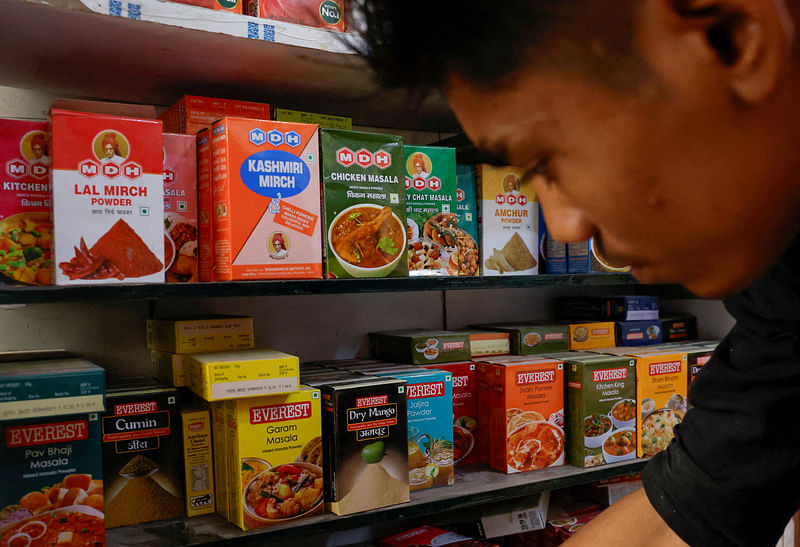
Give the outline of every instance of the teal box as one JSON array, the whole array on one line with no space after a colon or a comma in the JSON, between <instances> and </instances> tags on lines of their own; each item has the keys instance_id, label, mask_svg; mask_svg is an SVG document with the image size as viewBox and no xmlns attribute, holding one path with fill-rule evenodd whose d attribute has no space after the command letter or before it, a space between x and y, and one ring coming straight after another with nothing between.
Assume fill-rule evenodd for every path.
<instances>
[{"instance_id":1,"label":"teal box","mask_svg":"<svg viewBox=\"0 0 800 547\"><path fill-rule=\"evenodd\" d=\"M435 487L452 485L454 481L453 428L453 398L452 373L436 369L426 369L418 371L397 372L371 372L377 376L383 376L406 380L408 428L409 485L411 491Z\"/></svg>"}]
</instances>

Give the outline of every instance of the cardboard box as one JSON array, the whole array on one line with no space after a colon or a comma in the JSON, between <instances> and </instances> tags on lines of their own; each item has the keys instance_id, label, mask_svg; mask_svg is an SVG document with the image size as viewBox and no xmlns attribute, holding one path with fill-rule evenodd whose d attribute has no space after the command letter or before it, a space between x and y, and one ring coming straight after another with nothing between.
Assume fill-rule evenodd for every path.
<instances>
[{"instance_id":1,"label":"cardboard box","mask_svg":"<svg viewBox=\"0 0 800 547\"><path fill-rule=\"evenodd\" d=\"M467 331L470 339L470 349L472 358L478 358L501 355L508 355L511 351L511 335L507 332L495 332L483 330L471 330Z\"/></svg>"},{"instance_id":2,"label":"cardboard box","mask_svg":"<svg viewBox=\"0 0 800 547\"><path fill-rule=\"evenodd\" d=\"M227 427L224 401L216 401L208 404L211 412L212 423L213 462L214 470L215 505L216 513L226 519L230 519L230 501L228 489L228 477L229 467L227 457Z\"/></svg>"},{"instance_id":3,"label":"cardboard box","mask_svg":"<svg viewBox=\"0 0 800 547\"><path fill-rule=\"evenodd\" d=\"M215 503L212 434L212 423L209 409L191 408L181 409L181 417L183 440L183 449L186 515L191 517L215 512Z\"/></svg>"},{"instance_id":4,"label":"cardboard box","mask_svg":"<svg viewBox=\"0 0 800 547\"><path fill-rule=\"evenodd\" d=\"M52 180L53 202L55 283L59 285L142 283L164 282L164 257L166 244L163 220L163 201L164 197L162 130L160 121L118 117L53 109L51 113L53 148Z\"/></svg>"},{"instance_id":5,"label":"cardboard box","mask_svg":"<svg viewBox=\"0 0 800 547\"><path fill-rule=\"evenodd\" d=\"M406 202L403 180L404 175L403 142L402 137L362 132L325 129L321 131L321 146L323 158L323 176L325 219L326 276L332 278L404 277L408 275L407 245Z\"/></svg>"},{"instance_id":6,"label":"cardboard box","mask_svg":"<svg viewBox=\"0 0 800 547\"><path fill-rule=\"evenodd\" d=\"M649 320L620 321L615 323L616 341L617 346L643 346L657 344L662 342L662 335L663 331L661 321L657 319Z\"/></svg>"},{"instance_id":7,"label":"cardboard box","mask_svg":"<svg viewBox=\"0 0 800 547\"><path fill-rule=\"evenodd\" d=\"M569 349L575 351L586 350L614 346L615 342L615 326L613 322L580 322L568 324L570 337Z\"/></svg>"},{"instance_id":8,"label":"cardboard box","mask_svg":"<svg viewBox=\"0 0 800 547\"><path fill-rule=\"evenodd\" d=\"M151 350L151 363L153 370L153 377L165 385L176 387L182 387L186 385L184 363L185 354L180 354L168 352L160 352Z\"/></svg>"},{"instance_id":9,"label":"cardboard box","mask_svg":"<svg viewBox=\"0 0 800 547\"><path fill-rule=\"evenodd\" d=\"M46 121L0 119L0 204L0 250L3 254L0 258L0 282L15 282L36 285L52 285L54 275L51 248L53 237L51 188L49 179L51 166L50 137Z\"/></svg>"},{"instance_id":10,"label":"cardboard box","mask_svg":"<svg viewBox=\"0 0 800 547\"><path fill-rule=\"evenodd\" d=\"M508 333L510 337L510 349L512 354L519 355L532 355L569 350L569 326L561 324L538 324L534 322L526 324L500 323L482 324L471 325L470 327L487 330L493 330Z\"/></svg>"},{"instance_id":11,"label":"cardboard box","mask_svg":"<svg viewBox=\"0 0 800 547\"><path fill-rule=\"evenodd\" d=\"M207 401L290 393L298 390L299 382L299 360L296 356L268 349L247 349L240 350L190 354L185 357L186 387Z\"/></svg>"},{"instance_id":12,"label":"cardboard box","mask_svg":"<svg viewBox=\"0 0 800 547\"><path fill-rule=\"evenodd\" d=\"M317 0L295 0L291 2L283 2L279 0L248 0L246 10L247 15L271 19L343 32L345 31L345 0L325 0L321 2Z\"/></svg>"},{"instance_id":13,"label":"cardboard box","mask_svg":"<svg viewBox=\"0 0 800 547\"><path fill-rule=\"evenodd\" d=\"M352 130L352 119L348 117L301 111L282 108L274 108L274 114L273 118L277 121L317 124L321 128Z\"/></svg>"},{"instance_id":14,"label":"cardboard box","mask_svg":"<svg viewBox=\"0 0 800 547\"><path fill-rule=\"evenodd\" d=\"M620 296L607 296L595 297L591 296L571 297L559 297L556 301L556 318L560 320L575 321L579 320L590 321L623 321L646 320L657 320L659 315L659 300L657 296L634 295L622 295Z\"/></svg>"},{"instance_id":15,"label":"cardboard box","mask_svg":"<svg viewBox=\"0 0 800 547\"><path fill-rule=\"evenodd\" d=\"M503 512L496 514L481 517L480 522L485 538L497 538L527 532L544 529L547 521L550 493L549 491L539 492L534 498L527 498L523 501L516 501L510 511L505 508Z\"/></svg>"},{"instance_id":16,"label":"cardboard box","mask_svg":"<svg viewBox=\"0 0 800 547\"><path fill-rule=\"evenodd\" d=\"M697 337L697 326L696 317L689 315L682 315L678 316L669 316L661 318L662 328L662 338L664 342L687 341L695 340Z\"/></svg>"},{"instance_id":17,"label":"cardboard box","mask_svg":"<svg viewBox=\"0 0 800 547\"><path fill-rule=\"evenodd\" d=\"M227 426L227 443L228 487L231 504L230 521L245 530L286 523L298 518L305 518L323 510L323 457L320 400L320 390L302 385L296 393L230 400L225 402L230 417Z\"/></svg>"},{"instance_id":18,"label":"cardboard box","mask_svg":"<svg viewBox=\"0 0 800 547\"><path fill-rule=\"evenodd\" d=\"M204 128L209 128L216 121L227 116L232 116L263 120L269 120L271 115L269 104L242 101L227 99L186 95L159 116L163 123L165 132L176 133L196 134Z\"/></svg>"},{"instance_id":19,"label":"cardboard box","mask_svg":"<svg viewBox=\"0 0 800 547\"><path fill-rule=\"evenodd\" d=\"M482 220L482 229L480 245L482 252L481 276L514 275L530 275L538 273L539 239L538 234L538 207L536 195L531 181L525 181L523 170L513 167L498 167L482 164L476 167L478 201Z\"/></svg>"},{"instance_id":20,"label":"cardboard box","mask_svg":"<svg viewBox=\"0 0 800 547\"><path fill-rule=\"evenodd\" d=\"M198 282L198 214L197 137L189 135L165 133L163 137L164 149L164 166L163 170L164 192L164 201L165 253L166 283Z\"/></svg>"},{"instance_id":21,"label":"cardboard box","mask_svg":"<svg viewBox=\"0 0 800 547\"><path fill-rule=\"evenodd\" d=\"M470 165L456 164L457 188L457 211L460 229L467 233L475 244L474 251L477 260L474 264L470 261L462 261L461 274L467 276L479 276L480 257L481 253L478 246L479 238L479 220L476 187L475 168Z\"/></svg>"},{"instance_id":22,"label":"cardboard box","mask_svg":"<svg viewBox=\"0 0 800 547\"><path fill-rule=\"evenodd\" d=\"M472 361L453 363L446 363L435 365L426 365L426 368L442 370L451 373L453 388L453 458L456 466L478 462L478 451L476 446L478 422L478 402L477 365Z\"/></svg>"},{"instance_id":23,"label":"cardboard box","mask_svg":"<svg viewBox=\"0 0 800 547\"><path fill-rule=\"evenodd\" d=\"M235 349L245 349L254 347L253 321L251 317L241 316L210 315L204 317L181 319L147 319L147 347L153 350L184 354Z\"/></svg>"},{"instance_id":24,"label":"cardboard box","mask_svg":"<svg viewBox=\"0 0 800 547\"><path fill-rule=\"evenodd\" d=\"M241 118L225 118L212 125L212 153L215 159L213 181L215 280L280 279L322 278L322 247L318 147L318 129L316 125L268 121L258 121Z\"/></svg>"},{"instance_id":25,"label":"cardboard box","mask_svg":"<svg viewBox=\"0 0 800 547\"><path fill-rule=\"evenodd\" d=\"M455 545L459 547L498 547L497 543L471 538L464 535L426 525L390 537L381 539L378 544L378 547L425 547Z\"/></svg>"},{"instance_id":26,"label":"cardboard box","mask_svg":"<svg viewBox=\"0 0 800 547\"><path fill-rule=\"evenodd\" d=\"M214 265L215 259L213 247L213 217L212 170L211 132L210 128L206 128L197 133L198 220L198 276L201 281L214 281Z\"/></svg>"},{"instance_id":27,"label":"cardboard box","mask_svg":"<svg viewBox=\"0 0 800 547\"><path fill-rule=\"evenodd\" d=\"M390 361L417 364L430 364L462 361L471 359L470 338L468 333L456 331L435 331L420 329L409 329L369 333L370 352L372 356Z\"/></svg>"}]
</instances>

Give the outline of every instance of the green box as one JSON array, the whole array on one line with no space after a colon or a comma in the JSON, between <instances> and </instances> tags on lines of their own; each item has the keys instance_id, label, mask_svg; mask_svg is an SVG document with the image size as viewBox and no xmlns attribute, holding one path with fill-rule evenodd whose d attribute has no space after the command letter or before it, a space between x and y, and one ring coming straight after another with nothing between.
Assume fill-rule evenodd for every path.
<instances>
[{"instance_id":1,"label":"green box","mask_svg":"<svg viewBox=\"0 0 800 547\"><path fill-rule=\"evenodd\" d=\"M535 355L547 353L569 351L569 325L549 324L537 324L533 323L523 324L499 323L497 324L485 324L469 325L472 328L510 333L511 353L515 355Z\"/></svg>"},{"instance_id":2,"label":"green box","mask_svg":"<svg viewBox=\"0 0 800 547\"><path fill-rule=\"evenodd\" d=\"M425 365L470 360L471 352L469 333L452 331L439 331L419 329L410 329L369 333L370 349L372 356L390 361Z\"/></svg>"}]
</instances>

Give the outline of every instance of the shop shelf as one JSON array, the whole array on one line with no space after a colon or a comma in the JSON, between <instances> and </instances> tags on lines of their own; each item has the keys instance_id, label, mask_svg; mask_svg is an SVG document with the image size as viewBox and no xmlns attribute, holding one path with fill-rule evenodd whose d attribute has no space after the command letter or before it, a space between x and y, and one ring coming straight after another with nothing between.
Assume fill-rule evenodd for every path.
<instances>
[{"instance_id":1,"label":"shop shelf","mask_svg":"<svg viewBox=\"0 0 800 547\"><path fill-rule=\"evenodd\" d=\"M186 519L174 519L108 530L108 545L145 546L234 545L238 546L263 545L267 542L304 534L325 533L426 516L435 520L436 515L455 511L486 507L491 504L532 495L542 492L586 484L610 478L639 473L647 461L640 459L582 470L569 465L517 474L504 474L475 464L457 472L454 486L413 492L412 500L408 503L346 516L326 514L254 531L243 532L217 515L211 515Z\"/></svg>"}]
</instances>

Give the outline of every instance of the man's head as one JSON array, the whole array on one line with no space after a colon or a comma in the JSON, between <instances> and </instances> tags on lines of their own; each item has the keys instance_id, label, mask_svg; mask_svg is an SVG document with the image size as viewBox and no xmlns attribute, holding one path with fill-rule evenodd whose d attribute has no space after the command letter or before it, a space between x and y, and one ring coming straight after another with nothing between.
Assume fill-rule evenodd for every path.
<instances>
[{"instance_id":1,"label":"man's head","mask_svg":"<svg viewBox=\"0 0 800 547\"><path fill-rule=\"evenodd\" d=\"M408 15L393 15L402 25L393 28L382 13L381 33L366 33L377 65L391 58L410 75L418 62L423 80L412 82L416 86L429 84L443 92L472 142L504 161L527 170L533 179L550 229L557 239L574 242L596 235L609 262L633 265L635 275L646 282L681 282L700 296L718 296L746 286L779 256L800 229L800 155L793 152L800 141L800 85L792 9L784 0L654 0L594 1L542 0L495 5L496 16L476 1L475 14L467 3L434 2L439 21L427 12L424 25L439 25L447 45L430 53L424 49L428 30L403 22ZM415 10L409 3L386 2L386 10ZM458 15L455 23L444 18L449 8L476 16ZM388 83L400 83L389 75Z\"/></svg>"}]
</instances>

